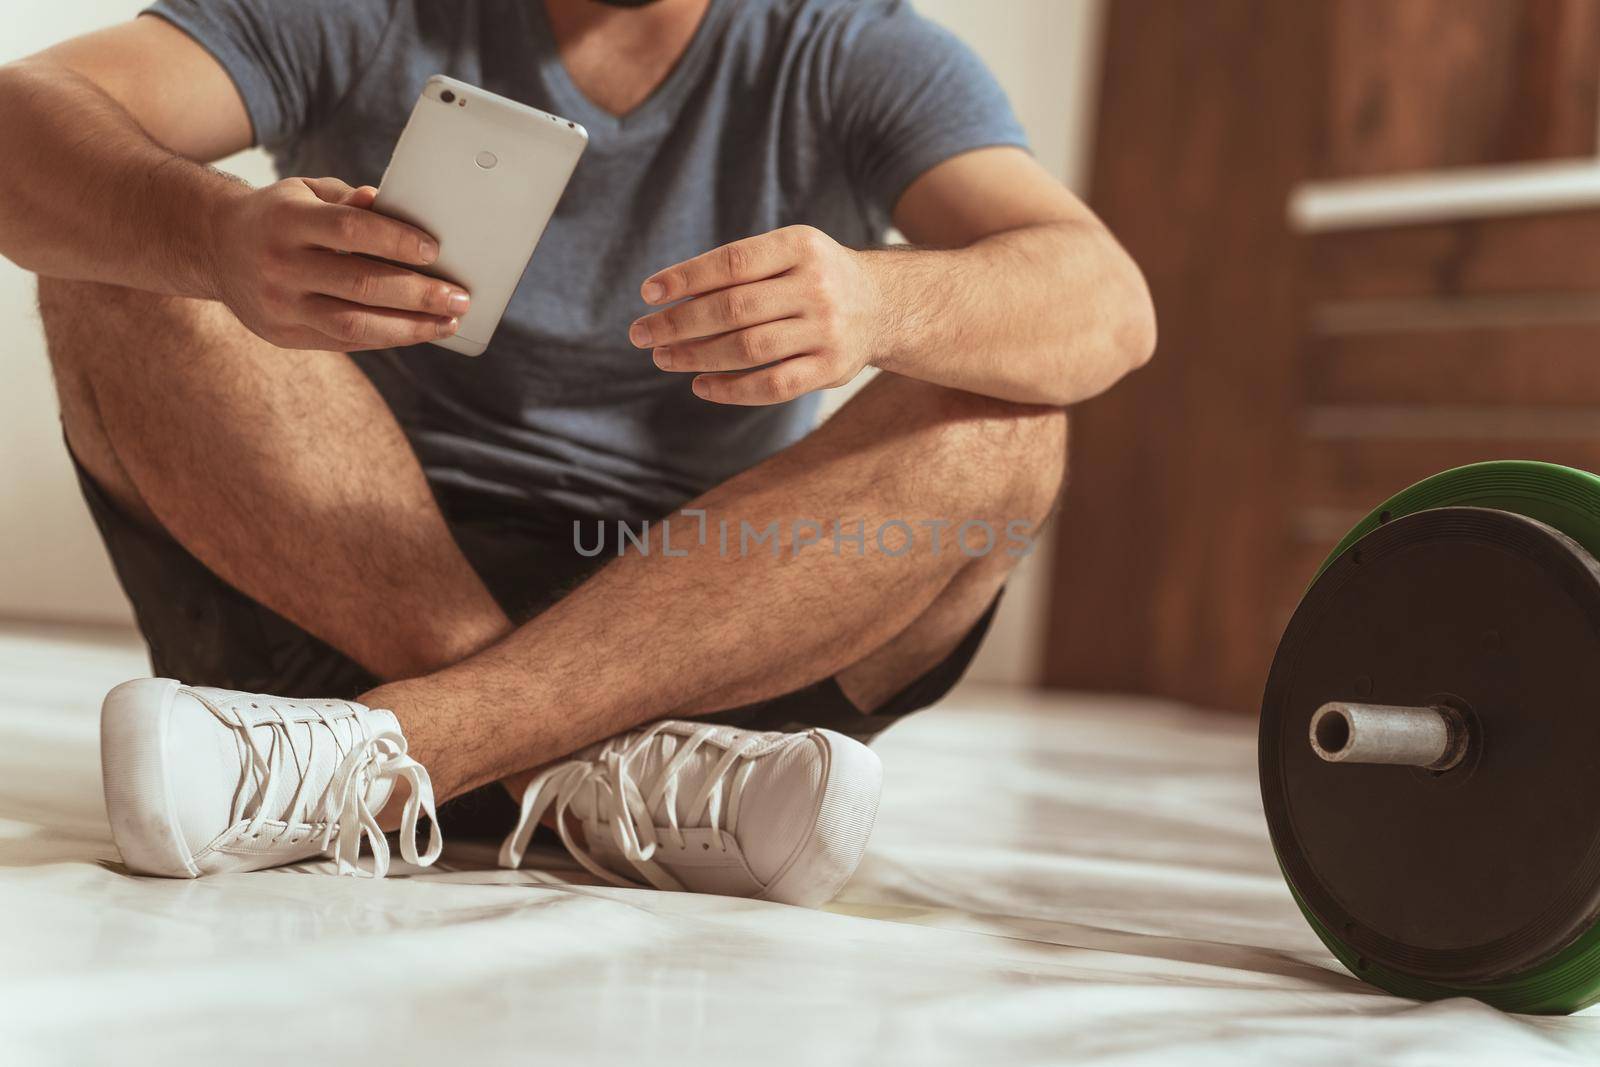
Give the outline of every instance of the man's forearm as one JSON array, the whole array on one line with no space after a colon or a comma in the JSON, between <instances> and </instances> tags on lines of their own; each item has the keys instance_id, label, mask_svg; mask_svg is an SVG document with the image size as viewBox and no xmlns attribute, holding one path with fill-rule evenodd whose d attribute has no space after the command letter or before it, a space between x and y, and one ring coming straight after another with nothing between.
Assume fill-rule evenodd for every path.
<instances>
[{"instance_id":1,"label":"man's forearm","mask_svg":"<svg viewBox=\"0 0 1600 1067\"><path fill-rule=\"evenodd\" d=\"M882 369L941 385L1017 402L1065 405L1096 395L1148 359L1155 342L1155 323L1149 295L1138 269L1104 229L1092 223L1062 222L1030 226L990 236L953 250L889 249L861 253L876 290L881 322L871 362Z\"/></svg>"},{"instance_id":2,"label":"man's forearm","mask_svg":"<svg viewBox=\"0 0 1600 1067\"><path fill-rule=\"evenodd\" d=\"M0 254L28 270L52 276L107 282L177 295L212 297L212 222L219 204L249 192L249 187L218 172L175 155L155 143L121 106L81 75L49 62L26 61L0 68L0 146Z\"/></svg>"}]
</instances>

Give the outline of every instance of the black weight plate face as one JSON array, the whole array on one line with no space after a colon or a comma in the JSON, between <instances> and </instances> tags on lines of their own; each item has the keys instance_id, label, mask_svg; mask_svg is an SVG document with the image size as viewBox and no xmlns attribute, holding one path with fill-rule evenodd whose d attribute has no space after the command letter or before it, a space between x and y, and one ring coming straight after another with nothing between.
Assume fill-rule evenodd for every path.
<instances>
[{"instance_id":1,"label":"black weight plate face","mask_svg":"<svg viewBox=\"0 0 1600 1067\"><path fill-rule=\"evenodd\" d=\"M1600 585L1592 558L1563 535L1531 519L1485 508L1442 508L1409 515L1373 531L1331 564L1302 601L1278 649L1263 706L1261 768L1268 823L1284 870L1322 926L1362 956L1404 973L1437 980L1482 981L1524 969L1552 956L1592 923L1600 906ZM1465 708L1475 731L1474 748L1459 769L1436 775L1413 767L1325 763L1315 755L1306 738L1312 712L1331 699L1403 705L1436 704L1446 697Z\"/></svg>"}]
</instances>

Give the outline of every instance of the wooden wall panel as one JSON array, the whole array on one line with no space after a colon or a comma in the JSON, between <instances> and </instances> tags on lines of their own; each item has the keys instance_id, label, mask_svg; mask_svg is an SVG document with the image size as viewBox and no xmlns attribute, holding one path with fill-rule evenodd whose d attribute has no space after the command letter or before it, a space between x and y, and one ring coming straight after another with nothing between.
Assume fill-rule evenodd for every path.
<instances>
[{"instance_id":1,"label":"wooden wall panel","mask_svg":"<svg viewBox=\"0 0 1600 1067\"><path fill-rule=\"evenodd\" d=\"M1600 211L1586 210L1345 231L1306 238L1307 335L1300 349L1305 385L1300 431L1295 541L1308 556L1329 550L1344 527L1393 493L1437 471L1475 462L1519 457L1600 470L1600 247L1591 255L1587 239L1600 240Z\"/></svg>"},{"instance_id":2,"label":"wooden wall panel","mask_svg":"<svg viewBox=\"0 0 1600 1067\"><path fill-rule=\"evenodd\" d=\"M1162 340L1152 365L1074 413L1072 477L1060 529L1045 678L1053 685L1156 693L1214 707L1254 711L1282 628L1318 564L1359 517L1397 490L1441 469L1485 459L1534 458L1600 470L1600 209L1305 234L1291 232L1286 210L1290 190L1311 179L1596 154L1600 114L1600 0L1120 0L1109 4L1091 202L1144 268L1155 296Z\"/></svg>"},{"instance_id":3,"label":"wooden wall panel","mask_svg":"<svg viewBox=\"0 0 1600 1067\"><path fill-rule=\"evenodd\" d=\"M1283 220L1290 187L1307 177L1316 136L1321 16L1318 5L1260 0L1120 0L1107 6L1106 45L1091 201L1144 269L1155 296L1162 338L1154 362L1109 393L1074 409L1072 482L1062 516L1045 675L1050 684L1165 694L1213 707L1245 708L1257 701L1271 651L1262 620L1278 596L1288 516L1258 503L1293 480L1292 453L1274 446L1291 435L1299 388L1296 362L1278 357L1297 346L1301 329L1293 266L1297 247Z\"/></svg>"},{"instance_id":4,"label":"wooden wall panel","mask_svg":"<svg viewBox=\"0 0 1600 1067\"><path fill-rule=\"evenodd\" d=\"M1340 0L1327 6L1329 33L1328 137L1318 173L1326 177L1345 177L1596 154L1600 99L1592 90L1600 73L1600 4L1585 0Z\"/></svg>"},{"instance_id":5,"label":"wooden wall panel","mask_svg":"<svg viewBox=\"0 0 1600 1067\"><path fill-rule=\"evenodd\" d=\"M1544 214L1517 219L1492 218L1326 233L1309 239L1308 287L1322 301L1501 294L1591 293L1600 289L1600 213L1592 210Z\"/></svg>"},{"instance_id":6,"label":"wooden wall panel","mask_svg":"<svg viewBox=\"0 0 1600 1067\"><path fill-rule=\"evenodd\" d=\"M1426 328L1313 335L1308 344L1306 374L1307 400L1313 404L1415 404L1548 406L1565 407L1600 405L1600 325L1599 321L1496 325L1452 329Z\"/></svg>"}]
</instances>

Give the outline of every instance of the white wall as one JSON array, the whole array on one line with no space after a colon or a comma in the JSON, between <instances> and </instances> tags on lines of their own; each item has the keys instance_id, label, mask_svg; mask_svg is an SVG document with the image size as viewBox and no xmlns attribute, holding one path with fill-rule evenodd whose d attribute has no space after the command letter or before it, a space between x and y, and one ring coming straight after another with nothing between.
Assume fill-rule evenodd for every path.
<instances>
[{"instance_id":1,"label":"white wall","mask_svg":"<svg viewBox=\"0 0 1600 1067\"><path fill-rule=\"evenodd\" d=\"M130 616L79 495L61 443L56 407L35 309L32 277L0 258L0 321L11 323L0 396L0 618L130 624ZM984 57L1009 93L1042 163L1075 187L1081 187L1096 76L1100 0L918 0L918 8L964 38ZM1013 583L1003 612L972 674L980 680L1022 682L1036 678L1045 596L1046 551L1027 559ZM20 57L67 37L133 16L143 5L139 0L5 0L7 30L0 42L0 63ZM272 180L263 155L250 152L223 165L257 183Z\"/></svg>"},{"instance_id":2,"label":"white wall","mask_svg":"<svg viewBox=\"0 0 1600 1067\"><path fill-rule=\"evenodd\" d=\"M1040 161L1074 188L1081 190L1086 177L1095 91L1098 81L1101 0L914 0L915 7L962 38L982 56L1007 92Z\"/></svg>"},{"instance_id":3,"label":"white wall","mask_svg":"<svg viewBox=\"0 0 1600 1067\"><path fill-rule=\"evenodd\" d=\"M63 453L53 394L34 307L31 277L0 258L0 320L8 324L0 405L0 615L114 619L126 613L95 533L80 502ZM6 34L0 40L0 61L28 53L58 38L119 17L135 5L108 0L65 4L58 0L10 0Z\"/></svg>"},{"instance_id":4,"label":"white wall","mask_svg":"<svg viewBox=\"0 0 1600 1067\"><path fill-rule=\"evenodd\" d=\"M11 343L1 350L0 425L0 619L131 625L132 619L76 485L62 442L50 371L36 313L33 276L0 257L0 321L6 322ZM0 40L0 63L27 55L63 39L133 17L149 0L4 0L6 29ZM220 165L258 184L274 180L265 153L249 152L225 161Z\"/></svg>"}]
</instances>

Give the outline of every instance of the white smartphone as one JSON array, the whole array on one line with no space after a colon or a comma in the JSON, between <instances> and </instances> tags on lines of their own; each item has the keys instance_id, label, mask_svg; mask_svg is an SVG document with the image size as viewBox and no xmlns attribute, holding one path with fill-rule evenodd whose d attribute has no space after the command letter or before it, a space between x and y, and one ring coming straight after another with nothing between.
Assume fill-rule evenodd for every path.
<instances>
[{"instance_id":1,"label":"white smartphone","mask_svg":"<svg viewBox=\"0 0 1600 1067\"><path fill-rule=\"evenodd\" d=\"M432 343L472 357L484 353L587 143L587 132L578 124L439 74L428 80L411 113L383 177L372 209L414 225L432 235L440 245L439 258L422 272L459 284L469 292L472 301L455 334Z\"/></svg>"}]
</instances>

